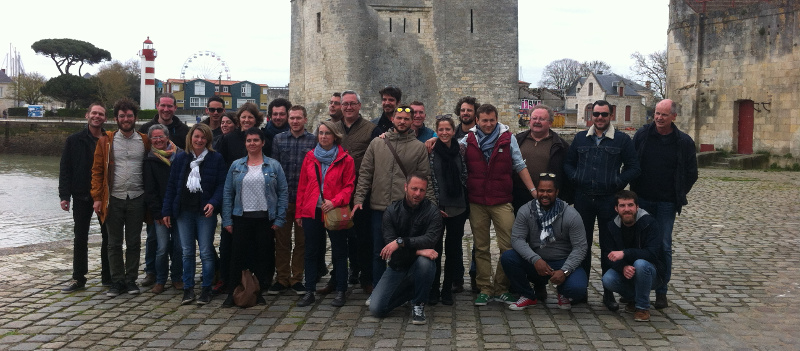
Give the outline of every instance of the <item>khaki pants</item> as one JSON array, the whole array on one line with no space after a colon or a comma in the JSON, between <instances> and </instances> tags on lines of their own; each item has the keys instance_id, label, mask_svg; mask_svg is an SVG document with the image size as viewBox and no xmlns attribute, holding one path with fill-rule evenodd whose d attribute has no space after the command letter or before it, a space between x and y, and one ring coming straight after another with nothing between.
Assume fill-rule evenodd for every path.
<instances>
[{"instance_id":1,"label":"khaki pants","mask_svg":"<svg viewBox=\"0 0 800 351\"><path fill-rule=\"evenodd\" d=\"M288 287L303 281L305 241L305 236L302 227L296 225L295 218L295 204L289 202L286 213L286 222L283 227L279 228L275 231L275 259L276 277L274 281ZM294 227L294 249L292 249L292 230Z\"/></svg>"},{"instance_id":2,"label":"khaki pants","mask_svg":"<svg viewBox=\"0 0 800 351\"><path fill-rule=\"evenodd\" d=\"M473 235L475 251L476 275L476 281L481 293L491 296L496 296L508 292L510 283L499 263L499 255L492 285L492 262L490 250L490 225L494 224L497 243L501 256L503 252L511 249L510 240L511 230L514 220L513 206L509 203L491 206L470 203L470 224Z\"/></svg>"}]
</instances>

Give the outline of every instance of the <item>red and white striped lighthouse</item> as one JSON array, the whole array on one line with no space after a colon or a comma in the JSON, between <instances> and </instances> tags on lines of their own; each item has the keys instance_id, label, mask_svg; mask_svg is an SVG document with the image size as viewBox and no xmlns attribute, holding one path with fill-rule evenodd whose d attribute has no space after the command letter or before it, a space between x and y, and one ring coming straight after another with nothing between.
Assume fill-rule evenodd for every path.
<instances>
[{"instance_id":1,"label":"red and white striped lighthouse","mask_svg":"<svg viewBox=\"0 0 800 351\"><path fill-rule=\"evenodd\" d=\"M156 51L153 47L153 43L148 37L143 43L143 47L139 54L141 60L140 107L142 109L155 109L155 74L154 61L157 55Z\"/></svg>"}]
</instances>

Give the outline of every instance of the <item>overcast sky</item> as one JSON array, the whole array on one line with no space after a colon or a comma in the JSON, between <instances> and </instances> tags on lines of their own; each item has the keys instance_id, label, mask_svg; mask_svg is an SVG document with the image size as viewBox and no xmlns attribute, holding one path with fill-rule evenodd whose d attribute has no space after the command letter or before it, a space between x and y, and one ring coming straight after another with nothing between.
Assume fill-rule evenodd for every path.
<instances>
[{"instance_id":1,"label":"overcast sky","mask_svg":"<svg viewBox=\"0 0 800 351\"><path fill-rule=\"evenodd\" d=\"M142 0L122 3L111 1L75 1L29 0L24 2L26 10L4 17L0 34L0 51L4 67L10 43L19 51L26 72L38 72L48 77L58 76L59 72L50 58L35 54L30 47L33 42L46 38L69 38L87 41L110 52L113 59L124 62L131 59L139 60L138 52L148 35L159 53L155 63L157 79L179 78L185 61L198 52L212 51L226 62L233 80L247 80L272 86L285 86L289 81L290 17L290 0L218 2L181 2ZM610 64L614 72L630 76L631 54L637 50L645 54L666 48L669 0L616 0L601 2L590 0L549 1L540 0L519 0L520 79L538 85L544 67L553 60L571 58L579 61L602 60ZM83 73L95 73L100 66L84 67ZM189 69L197 69L195 62Z\"/></svg>"}]
</instances>

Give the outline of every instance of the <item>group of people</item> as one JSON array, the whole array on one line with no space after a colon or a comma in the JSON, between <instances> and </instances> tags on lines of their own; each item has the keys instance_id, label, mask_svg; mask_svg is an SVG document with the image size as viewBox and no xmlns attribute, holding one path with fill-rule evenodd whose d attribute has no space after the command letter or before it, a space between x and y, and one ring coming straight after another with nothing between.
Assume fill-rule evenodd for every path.
<instances>
[{"instance_id":1,"label":"group of people","mask_svg":"<svg viewBox=\"0 0 800 351\"><path fill-rule=\"evenodd\" d=\"M471 97L460 98L454 110L458 123L448 115L437 116L434 129L425 126L426 114L423 102L401 103L402 90L390 86L380 90L382 114L370 122L361 115L361 97L353 90L331 95L328 120L321 120L312 133L307 131L307 110L279 97L268 104L268 123L255 104L245 103L232 115L225 115L225 101L215 96L207 101L207 119L189 128L174 116L176 99L168 93L158 97L158 116L135 131L138 106L126 98L113 105L118 131L104 131L105 108L93 103L86 115L88 127L69 137L62 157L59 190L62 209L68 210L72 198L75 227L73 282L64 292L85 289L87 269L87 239L92 212L97 212L102 227L101 277L109 295L137 294L142 222L147 223L144 287L152 285L152 293L163 293L169 276L173 289L183 289L182 304L208 304L215 294L229 293L222 306L234 306L233 291L248 268L268 295L291 290L301 296L298 307L314 304L318 295L336 292L332 306L345 306L348 283L362 285L371 313L379 318L410 301L413 324L425 324L424 305L454 303L454 294L464 291L463 227L469 218L474 240L470 272L476 307L497 300L518 311L547 298L547 282L557 286L559 308L586 301L595 217L598 221L605 306L615 311L618 307L613 292L619 293L639 320L647 320L650 289L656 289L656 308L666 307L666 292L670 269L672 224L697 176L694 141L675 127L676 105L667 99L657 104L654 123L641 128L633 139L611 125L612 106L601 100L594 103L591 129L577 134L571 145L550 129L554 110L541 104L531 111L530 130L514 135L498 119L498 110ZM326 230L325 213L352 207L352 229ZM333 270L326 286L316 289L321 277L328 273L325 257L329 237ZM492 270L490 229L493 225L500 254ZM202 264L200 297L195 296L196 251ZM218 248L213 245L219 215L221 222ZM257 303L266 303L259 292Z\"/></svg>"}]
</instances>

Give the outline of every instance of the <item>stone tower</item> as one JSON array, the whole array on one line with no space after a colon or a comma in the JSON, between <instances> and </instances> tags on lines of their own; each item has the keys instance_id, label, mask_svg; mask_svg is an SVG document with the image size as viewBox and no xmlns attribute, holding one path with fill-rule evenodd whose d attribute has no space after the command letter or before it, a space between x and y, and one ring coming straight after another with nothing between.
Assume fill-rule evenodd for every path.
<instances>
[{"instance_id":1,"label":"stone tower","mask_svg":"<svg viewBox=\"0 0 800 351\"><path fill-rule=\"evenodd\" d=\"M290 101L307 106L312 122L318 117L327 118L327 102L333 91L356 90L362 97L362 114L366 119L380 116L380 99L378 91L389 84L403 90L403 103L419 100L425 103L431 125L436 114L452 113L458 99L467 95L476 97L482 103L493 103L500 112L500 120L506 124L515 121L518 104L518 0L292 0Z\"/></svg>"}]
</instances>

